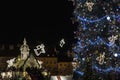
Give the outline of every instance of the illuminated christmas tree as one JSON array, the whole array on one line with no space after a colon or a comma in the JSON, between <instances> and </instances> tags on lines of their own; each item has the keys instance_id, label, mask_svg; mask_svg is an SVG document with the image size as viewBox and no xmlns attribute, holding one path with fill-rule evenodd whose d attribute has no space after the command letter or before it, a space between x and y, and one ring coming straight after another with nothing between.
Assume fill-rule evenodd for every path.
<instances>
[{"instance_id":1,"label":"illuminated christmas tree","mask_svg":"<svg viewBox=\"0 0 120 80\"><path fill-rule=\"evenodd\" d=\"M72 22L76 25L77 23L77 30L73 33L75 33L75 39L77 40L73 48L74 53L75 51L74 59L73 59L75 64L76 61L76 67L74 63L74 80L79 80L77 79L84 80L112 80L116 80L120 79L120 77L117 75L120 75L120 1L118 0L71 0L73 1L73 5L75 8L73 14L74 12L74 17L72 18Z\"/></svg>"}]
</instances>

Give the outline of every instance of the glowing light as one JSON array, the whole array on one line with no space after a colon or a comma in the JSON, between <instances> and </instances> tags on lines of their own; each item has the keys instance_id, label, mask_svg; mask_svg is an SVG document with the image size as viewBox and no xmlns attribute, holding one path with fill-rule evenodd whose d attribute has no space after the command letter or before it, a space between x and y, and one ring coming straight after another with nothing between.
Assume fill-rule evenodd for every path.
<instances>
[{"instance_id":1,"label":"glowing light","mask_svg":"<svg viewBox=\"0 0 120 80\"><path fill-rule=\"evenodd\" d=\"M118 57L118 54L116 53L113 55L116 57Z\"/></svg>"},{"instance_id":2,"label":"glowing light","mask_svg":"<svg viewBox=\"0 0 120 80\"><path fill-rule=\"evenodd\" d=\"M110 17L108 15L107 20L110 20Z\"/></svg>"},{"instance_id":3,"label":"glowing light","mask_svg":"<svg viewBox=\"0 0 120 80\"><path fill-rule=\"evenodd\" d=\"M12 78L12 72L7 72L7 76L8 78Z\"/></svg>"},{"instance_id":4,"label":"glowing light","mask_svg":"<svg viewBox=\"0 0 120 80\"><path fill-rule=\"evenodd\" d=\"M45 76L47 76L47 72L43 72L41 73Z\"/></svg>"},{"instance_id":5,"label":"glowing light","mask_svg":"<svg viewBox=\"0 0 120 80\"><path fill-rule=\"evenodd\" d=\"M85 61L85 58L82 58L83 61Z\"/></svg>"},{"instance_id":6,"label":"glowing light","mask_svg":"<svg viewBox=\"0 0 120 80\"><path fill-rule=\"evenodd\" d=\"M16 58L14 58L6 61L8 64L7 68L8 67L9 68L13 66Z\"/></svg>"},{"instance_id":7,"label":"glowing light","mask_svg":"<svg viewBox=\"0 0 120 80\"><path fill-rule=\"evenodd\" d=\"M60 77L60 80L72 80L72 75L68 75L64 76L59 75L57 76L51 76L51 79L49 80L59 80Z\"/></svg>"},{"instance_id":8,"label":"glowing light","mask_svg":"<svg viewBox=\"0 0 120 80\"><path fill-rule=\"evenodd\" d=\"M3 72L1 74L3 80L5 78L6 74L7 73Z\"/></svg>"},{"instance_id":9,"label":"glowing light","mask_svg":"<svg viewBox=\"0 0 120 80\"><path fill-rule=\"evenodd\" d=\"M43 48L45 47L44 44L43 44L36 46L36 49L34 49L36 55L38 56L42 53L46 53L45 49ZM40 50L40 52L37 51Z\"/></svg>"},{"instance_id":10,"label":"glowing light","mask_svg":"<svg viewBox=\"0 0 120 80\"><path fill-rule=\"evenodd\" d=\"M60 47L63 47L65 43L64 39L61 39L60 44L59 43Z\"/></svg>"}]
</instances>

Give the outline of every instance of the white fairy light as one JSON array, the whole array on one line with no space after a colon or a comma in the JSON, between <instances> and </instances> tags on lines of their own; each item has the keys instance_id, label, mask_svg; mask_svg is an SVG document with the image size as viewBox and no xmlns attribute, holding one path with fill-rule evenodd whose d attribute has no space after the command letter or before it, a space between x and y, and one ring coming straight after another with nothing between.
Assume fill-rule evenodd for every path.
<instances>
[{"instance_id":1,"label":"white fairy light","mask_svg":"<svg viewBox=\"0 0 120 80\"><path fill-rule=\"evenodd\" d=\"M108 15L107 18L108 22L110 19L110 17Z\"/></svg>"},{"instance_id":2,"label":"white fairy light","mask_svg":"<svg viewBox=\"0 0 120 80\"><path fill-rule=\"evenodd\" d=\"M117 57L118 55L119 54L115 53L114 56Z\"/></svg>"}]
</instances>

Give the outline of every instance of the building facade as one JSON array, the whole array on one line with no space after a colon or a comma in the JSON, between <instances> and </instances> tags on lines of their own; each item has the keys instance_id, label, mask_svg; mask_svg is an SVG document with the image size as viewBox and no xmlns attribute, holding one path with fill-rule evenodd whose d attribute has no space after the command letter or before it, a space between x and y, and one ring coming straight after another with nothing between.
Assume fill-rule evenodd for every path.
<instances>
[{"instance_id":1,"label":"building facade","mask_svg":"<svg viewBox=\"0 0 120 80\"><path fill-rule=\"evenodd\" d=\"M73 62L64 62L66 61L62 62L58 62L58 61L57 57L37 57L36 59L43 62L42 66L43 68L48 70L51 74L52 75L71 75L72 73L73 68L71 63ZM0 70L5 70L7 67L7 62L6 61L15 57L0 57Z\"/></svg>"},{"instance_id":2,"label":"building facade","mask_svg":"<svg viewBox=\"0 0 120 80\"><path fill-rule=\"evenodd\" d=\"M54 56L39 57L33 56L37 58L36 59L43 62L42 64L42 68L46 69L47 70L52 74L50 75L68 75L72 74L72 69L73 71L72 66L72 62L64 61L58 61L58 58ZM27 43L26 39L24 39L23 44L20 48L20 49L19 53L22 53L18 55L20 55L20 56L22 60L28 59L26 58L28 57L30 53L29 50L30 52L29 46L25 43ZM10 56L12 57L8 56L1 56L0 59L0 70L5 70L7 67L7 60L9 60L13 58L15 58L15 56ZM27 51L25 51L26 49ZM33 54L35 54L34 52Z\"/></svg>"}]
</instances>

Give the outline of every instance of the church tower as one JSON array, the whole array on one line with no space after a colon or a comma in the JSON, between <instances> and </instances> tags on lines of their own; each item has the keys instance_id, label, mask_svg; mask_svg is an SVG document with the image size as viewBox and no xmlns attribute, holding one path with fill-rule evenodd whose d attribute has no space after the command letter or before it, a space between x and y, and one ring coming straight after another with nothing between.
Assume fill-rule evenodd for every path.
<instances>
[{"instance_id":1,"label":"church tower","mask_svg":"<svg viewBox=\"0 0 120 80\"><path fill-rule=\"evenodd\" d=\"M23 46L22 44L20 48L21 54L21 58L22 60L26 60L29 55L29 50L30 52L29 45L28 47L27 42L25 38L24 37Z\"/></svg>"}]
</instances>

